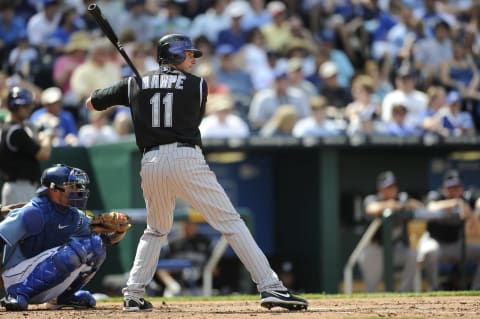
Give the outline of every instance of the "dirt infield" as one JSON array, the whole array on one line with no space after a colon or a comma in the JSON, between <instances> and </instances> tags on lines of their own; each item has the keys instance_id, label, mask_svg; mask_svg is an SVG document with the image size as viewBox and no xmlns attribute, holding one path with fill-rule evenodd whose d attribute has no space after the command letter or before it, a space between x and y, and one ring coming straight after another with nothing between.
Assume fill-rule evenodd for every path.
<instances>
[{"instance_id":1,"label":"dirt infield","mask_svg":"<svg viewBox=\"0 0 480 319\"><path fill-rule=\"evenodd\" d=\"M423 297L407 297L337 298L329 297L309 300L310 304L308 311L290 312L275 308L271 310L261 308L258 301L251 300L245 301L153 301L154 308L153 312L133 313L122 313L120 302L99 302L96 310L45 310L44 306L31 306L28 312L6 312L0 309L0 318L11 319L23 319L27 318L44 319L58 318L67 319L107 319L111 318L120 319L150 318L177 319L187 318L192 319L229 319L252 318L259 319L274 318L278 319L349 318L457 318L480 318L480 296L440 297Z\"/></svg>"}]
</instances>

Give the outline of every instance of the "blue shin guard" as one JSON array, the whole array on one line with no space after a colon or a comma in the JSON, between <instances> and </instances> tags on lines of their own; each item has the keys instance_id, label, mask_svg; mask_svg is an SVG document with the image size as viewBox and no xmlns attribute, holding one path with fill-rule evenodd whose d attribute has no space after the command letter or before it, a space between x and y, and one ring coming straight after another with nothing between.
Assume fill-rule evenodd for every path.
<instances>
[{"instance_id":1,"label":"blue shin guard","mask_svg":"<svg viewBox=\"0 0 480 319\"><path fill-rule=\"evenodd\" d=\"M79 277L75 279L65 292L60 295L64 301L74 298L75 292L85 285L91 279L105 259L106 255L106 251L99 236L96 235L88 238L81 238L72 240L59 248L55 253L39 263L26 279L23 282L15 284L7 288L8 297L4 299L13 301L15 299L25 300L28 307L28 300L37 295L62 283L74 271L83 265L89 265L91 268L85 272L80 273ZM19 309L11 309L14 310L25 310L24 301ZM8 311L8 306L4 305Z\"/></svg>"}]
</instances>

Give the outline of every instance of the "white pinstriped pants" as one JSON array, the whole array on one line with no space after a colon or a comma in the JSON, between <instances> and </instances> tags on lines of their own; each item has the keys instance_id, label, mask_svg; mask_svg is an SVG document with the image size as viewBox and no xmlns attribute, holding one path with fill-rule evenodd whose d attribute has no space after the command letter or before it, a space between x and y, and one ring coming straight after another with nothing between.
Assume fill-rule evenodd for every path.
<instances>
[{"instance_id":1,"label":"white pinstriped pants","mask_svg":"<svg viewBox=\"0 0 480 319\"><path fill-rule=\"evenodd\" d=\"M271 290L285 290L283 283L279 280L277 274L272 270L266 257L253 238L249 230L207 164L200 148L178 147L175 143L160 146L158 150L148 152L143 155L141 167L142 188L147 210L147 227L138 244L135 258L126 287L122 290L125 296L143 297L145 293L145 286L153 279L161 248L173 225L173 213L176 197L180 197L197 210L202 213L208 223L225 236L228 242L250 274L257 287L258 291Z\"/></svg>"}]
</instances>

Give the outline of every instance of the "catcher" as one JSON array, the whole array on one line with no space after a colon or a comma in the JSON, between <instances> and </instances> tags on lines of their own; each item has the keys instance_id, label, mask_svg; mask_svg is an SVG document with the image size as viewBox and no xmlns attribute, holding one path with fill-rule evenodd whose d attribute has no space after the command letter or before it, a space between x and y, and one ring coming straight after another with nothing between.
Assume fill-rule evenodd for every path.
<instances>
[{"instance_id":1,"label":"catcher","mask_svg":"<svg viewBox=\"0 0 480 319\"><path fill-rule=\"evenodd\" d=\"M81 210L85 208L89 193L88 187L89 179L84 170L60 164L45 169L41 178L41 186L37 189L36 196L23 206L10 211L0 225L0 245L5 248L2 270L2 277L7 295L0 302L7 311L20 311L27 310L29 304L38 304L47 302L50 309L73 308L93 308L97 304L90 292L82 289L96 273L106 258L106 245L116 243L123 238L130 225L128 215L119 212L105 213L91 219ZM1 212L13 207L4 207Z\"/></svg>"}]
</instances>

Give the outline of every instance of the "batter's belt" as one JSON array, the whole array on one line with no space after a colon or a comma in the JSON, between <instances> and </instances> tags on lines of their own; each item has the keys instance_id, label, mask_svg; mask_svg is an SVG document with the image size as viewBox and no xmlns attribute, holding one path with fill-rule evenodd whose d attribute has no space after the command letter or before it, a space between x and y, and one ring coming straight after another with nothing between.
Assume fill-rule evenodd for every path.
<instances>
[{"instance_id":1,"label":"batter's belt","mask_svg":"<svg viewBox=\"0 0 480 319\"><path fill-rule=\"evenodd\" d=\"M196 146L196 145L191 143L183 142L177 142L177 147L179 148L183 147L194 148L195 150ZM157 146L147 147L144 150L145 153L151 151L159 150L162 145L155 145Z\"/></svg>"}]
</instances>

